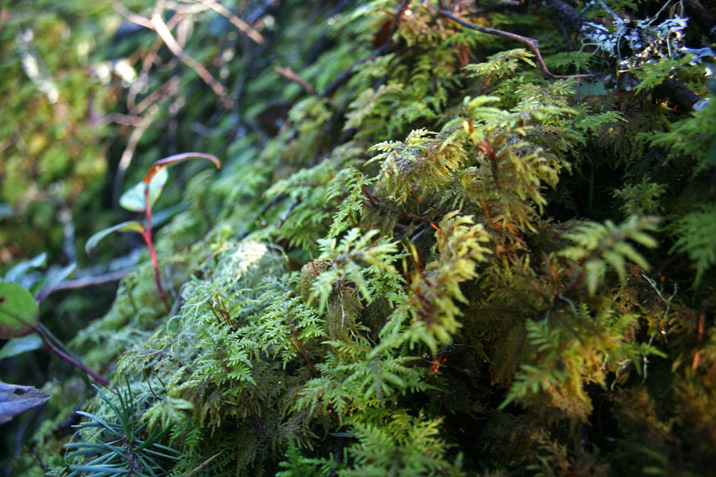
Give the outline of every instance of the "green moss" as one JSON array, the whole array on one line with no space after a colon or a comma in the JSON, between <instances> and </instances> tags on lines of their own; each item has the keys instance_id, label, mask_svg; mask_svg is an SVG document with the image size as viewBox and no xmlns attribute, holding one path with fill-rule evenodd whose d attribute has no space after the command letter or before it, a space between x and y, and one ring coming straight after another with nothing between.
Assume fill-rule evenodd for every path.
<instances>
[{"instance_id":1,"label":"green moss","mask_svg":"<svg viewBox=\"0 0 716 477\"><path fill-rule=\"evenodd\" d=\"M713 97L705 108L688 115L649 103L653 87L682 68L696 92L706 93L705 78L682 57L632 66L636 89L610 85L606 74L591 79L599 86L582 100L577 78L541 79L534 54L507 40L463 27L437 12L436 2L412 2L395 24L395 2L372 1L330 13L333 3L295 1L260 16L265 43L258 46L209 9L194 16L185 48L231 91L236 109L227 112L205 82L185 65L160 66L173 59L160 49L161 63L148 68L147 94L179 74L179 93L156 109L156 130L141 140L128 177L173 149L204 151L222 157L223 169L178 168L159 207L179 207L155 237L161 274L174 306L168 314L158 296L148 255L120 285L111 311L84 327L69 345L92 367L127 385L135 406L131 421L181 454L162 469L173 476L198 470L206 475L539 475L652 473L698 475L711 467L716 444L713 402L715 350L713 267ZM507 13L486 8L464 19L541 39L550 66L568 71L572 60L592 74L617 73L619 58L565 52L547 7ZM34 152L63 147L67 138L40 127L28 145ZM121 40L117 51L147 51L156 37L148 33ZM290 67L319 93L311 93L271 71L274 66ZM46 423L34 442L57 450L63 442ZM67 174L76 164L65 157L41 169L46 176ZM108 401L96 397L84 406L101 418L113 415ZM111 437L84 431L81 438L100 447ZM633 2L606 2L620 15L632 10ZM8 172L21 178L24 164L8 160ZM79 93L72 113L78 115L89 99ZM48 219L53 211L38 207L34 220ZM8 183L6 195L19 198L22 188ZM31 472L38 468L27 458L17 468ZM102 167L83 166L76 170L101 174ZM378 32L392 26L392 43ZM81 77L65 78L76 89Z\"/></svg>"}]
</instances>

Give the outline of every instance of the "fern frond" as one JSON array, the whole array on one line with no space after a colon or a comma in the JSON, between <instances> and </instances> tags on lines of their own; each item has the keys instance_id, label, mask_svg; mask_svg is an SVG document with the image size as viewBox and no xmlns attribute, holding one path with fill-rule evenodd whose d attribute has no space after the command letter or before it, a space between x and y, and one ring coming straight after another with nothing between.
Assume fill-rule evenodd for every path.
<instances>
[{"instance_id":1,"label":"fern frond","mask_svg":"<svg viewBox=\"0 0 716 477\"><path fill-rule=\"evenodd\" d=\"M703 278L705 272L716 264L716 203L702 205L695 211L689 213L677 220L671 227L671 231L677 236L677 240L672 249L687 254L691 260L696 272L694 279L694 286L698 286Z\"/></svg>"},{"instance_id":2,"label":"fern frond","mask_svg":"<svg viewBox=\"0 0 716 477\"><path fill-rule=\"evenodd\" d=\"M619 200L623 203L620 207L625 216L639 215L643 216L655 213L659 211L659 197L665 193L666 189L666 185L650 182L646 177L638 184L632 185L628 184L613 192L612 196Z\"/></svg>"},{"instance_id":3,"label":"fern frond","mask_svg":"<svg viewBox=\"0 0 716 477\"><path fill-rule=\"evenodd\" d=\"M446 460L446 447L439 435L441 420L427 420L421 415L416 418L411 417L404 413L394 413L385 425L379 425L356 423L352 430L359 443L349 448L348 453L353 460L353 467L342 472L346 476L422 475L431 475L450 474L457 471L457 467Z\"/></svg>"},{"instance_id":4,"label":"fern frond","mask_svg":"<svg viewBox=\"0 0 716 477\"><path fill-rule=\"evenodd\" d=\"M330 261L330 267L317 275L310 297L318 299L320 314L324 311L336 283L340 281L352 281L364 299L371 303L372 299L372 292L368 277L387 273L392 274L397 273L392 263L396 258L397 244L384 238L376 239L380 232L373 230L364 234L357 228L353 228L346 233L340 243L334 238L319 239L319 246L321 250L320 259Z\"/></svg>"},{"instance_id":5,"label":"fern frond","mask_svg":"<svg viewBox=\"0 0 716 477\"><path fill-rule=\"evenodd\" d=\"M466 152L458 142L452 141L438 134L422 129L411 131L404 142L383 142L372 147L369 151L381 151L366 164L378 161L383 161L376 189L380 193L394 200L399 204L404 204L409 198L425 196L442 190L450 184L454 172L462 167L467 158Z\"/></svg>"},{"instance_id":6,"label":"fern frond","mask_svg":"<svg viewBox=\"0 0 716 477\"><path fill-rule=\"evenodd\" d=\"M413 274L407 306L413 315L414 323L411 329L419 340L425 342L434 354L439 343L449 343L454 332L461 326L457 319L462 313L455 301L466 303L467 301L460 288L460 283L477 277L477 262L486 261L491 251L481 244L489 241L489 236L481 224L474 224L472 217L466 216L459 216L457 212L451 212L445 216L438 226L435 234L437 243L436 247L439 254L437 259L427 264L424 270L420 270Z\"/></svg>"},{"instance_id":7,"label":"fern frond","mask_svg":"<svg viewBox=\"0 0 716 477\"><path fill-rule=\"evenodd\" d=\"M626 277L626 261L630 260L647 271L649 266L644 257L627 241L630 240L646 247L652 248L658 245L657 241L645 232L650 231L656 231L659 219L655 217L644 217L632 216L624 223L617 225L610 221L603 223L587 222L575 227L575 231L564 234L576 245L561 251L560 255L575 261L586 260L584 267L586 283L590 295L594 295L602 282L608 268L614 269L622 282Z\"/></svg>"},{"instance_id":8,"label":"fern frond","mask_svg":"<svg viewBox=\"0 0 716 477\"><path fill-rule=\"evenodd\" d=\"M495 54L487 58L487 62L476 64L468 64L464 69L469 72L468 77L474 77L493 76L497 78L512 74L519 68L521 62L529 65L534 68L535 64L531 59L535 55L522 48L508 50Z\"/></svg>"}]
</instances>

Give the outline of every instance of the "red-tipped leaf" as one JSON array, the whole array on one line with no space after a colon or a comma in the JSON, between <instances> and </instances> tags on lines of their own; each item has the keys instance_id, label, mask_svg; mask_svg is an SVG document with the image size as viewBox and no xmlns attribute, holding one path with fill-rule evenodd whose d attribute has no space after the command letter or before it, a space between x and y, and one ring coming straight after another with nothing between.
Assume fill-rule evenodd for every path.
<instances>
[{"instance_id":1,"label":"red-tipped leaf","mask_svg":"<svg viewBox=\"0 0 716 477\"><path fill-rule=\"evenodd\" d=\"M164 170L168 167L191 158L201 158L209 160L216 165L217 169L221 169L221 163L218 158L210 154L194 152L187 153L184 153L173 155L155 162L144 178L143 183L149 183L155 175Z\"/></svg>"},{"instance_id":2,"label":"red-tipped leaf","mask_svg":"<svg viewBox=\"0 0 716 477\"><path fill-rule=\"evenodd\" d=\"M147 182L141 181L131 188L124 192L120 198L119 202L120 206L127 210L141 213L146 211L146 194ZM154 204L159 197L168 179L168 171L162 170L151 178L149 182L149 202L150 206Z\"/></svg>"}]
</instances>

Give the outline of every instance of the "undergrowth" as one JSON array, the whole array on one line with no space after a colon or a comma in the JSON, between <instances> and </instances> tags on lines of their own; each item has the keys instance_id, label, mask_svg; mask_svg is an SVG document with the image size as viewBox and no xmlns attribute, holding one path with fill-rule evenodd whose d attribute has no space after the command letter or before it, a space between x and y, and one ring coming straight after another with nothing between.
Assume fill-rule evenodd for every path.
<instances>
[{"instance_id":1,"label":"undergrowth","mask_svg":"<svg viewBox=\"0 0 716 477\"><path fill-rule=\"evenodd\" d=\"M182 70L180 91L186 96L181 115L160 112L196 141L191 147L222 158L222 171L190 171L183 176L185 208L157 233L156 250L174 307L165 311L147 257L120 285L111 311L82 330L70 344L92 366L103 369L132 396L135 412L124 415L154 443L178 451L142 469L165 475L588 475L700 475L715 463L716 335L713 325L716 209L714 101L703 71L713 67L707 56L697 68L686 52L629 62L626 46L611 54L571 26L563 38L549 1L543 4L443 6L466 21L538 38L553 78L542 73L535 53L513 41L462 25L440 13L438 3L374 1L355 4L284 2L264 16L266 45L256 45L241 34L201 37L221 18L203 11L184 49L226 71L221 77L243 119L203 99L214 93L189 69ZM105 432L88 433L85 421L69 448L98 450L112 445L114 421L101 424L114 400L106 391L86 403ZM686 15L679 1L653 12L654 2L590 2L590 20L600 8L653 20L653 26ZM709 101L692 112L674 111L674 99L653 88L669 77ZM291 109L271 133L258 128L265 104L255 98L272 91ZM272 65L291 66L310 90L263 67L267 47L276 53ZM61 474L94 464L38 451ZM676 49L675 30L649 28ZM38 448L53 438L47 426L35 435ZM211 124L211 135L192 135L191 126ZM149 78L160 84L167 71L150 67ZM250 2L242 18L249 18L261 2ZM28 457L23 465L38 472Z\"/></svg>"}]
</instances>

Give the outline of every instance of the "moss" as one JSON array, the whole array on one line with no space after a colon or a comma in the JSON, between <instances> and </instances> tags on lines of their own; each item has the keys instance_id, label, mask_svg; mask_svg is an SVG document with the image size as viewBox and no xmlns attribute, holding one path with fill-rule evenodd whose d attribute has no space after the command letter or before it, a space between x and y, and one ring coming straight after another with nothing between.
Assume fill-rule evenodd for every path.
<instances>
[{"instance_id":1,"label":"moss","mask_svg":"<svg viewBox=\"0 0 716 477\"><path fill-rule=\"evenodd\" d=\"M195 16L184 48L229 90L235 108L226 111L203 78L179 62L180 91L154 113L167 130L144 137L136 151L143 163L176 149L200 150L223 158L221 172L190 166L176 169L164 195L183 209L167 220L156 240L161 272L174 305L167 314L156 291L148 256L121 283L111 310L79 333L70 346L117 383L127 380L137 406L132 418L182 454L162 471L179 476L198 469L208 475L411 475L624 475L629 473L696 474L710 468L716 450L714 399L713 266L714 191L711 162L713 95L683 54L663 64L629 62L631 79L643 85L635 90L609 81L627 59L605 51L572 54L597 86L582 97L583 78L543 78L537 56L509 40L471 29L470 25L502 28L542 40L547 64L571 72L549 8L454 10L470 23L462 25L439 13L435 2L374 2L357 4L288 1L278 8L252 2L242 18L257 16L265 44L254 43L209 9ZM687 72L690 86L711 99L706 108L685 115L651 103L652 85ZM153 65L147 70L148 94L172 79L175 70ZM155 38L150 34L123 39L121 47L145 55ZM85 407L104 417L113 415L107 402L96 397ZM63 441L46 426L37 436L57 449ZM289 82L272 71L273 66L290 67L301 77ZM631 2L607 2L619 16L631 11ZM36 148L48 147L49 138L37 137ZM85 439L114 445L99 434ZM31 471L33 464L27 459L16 468ZM175 60L160 49L161 62Z\"/></svg>"}]
</instances>

